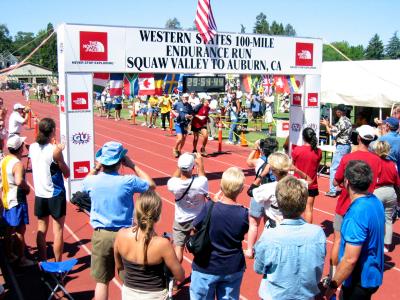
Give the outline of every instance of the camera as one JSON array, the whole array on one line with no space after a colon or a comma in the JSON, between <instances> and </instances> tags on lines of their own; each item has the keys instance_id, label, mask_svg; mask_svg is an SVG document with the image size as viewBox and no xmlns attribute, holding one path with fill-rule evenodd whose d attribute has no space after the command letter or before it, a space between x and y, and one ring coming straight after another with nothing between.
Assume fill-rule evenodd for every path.
<instances>
[{"instance_id":1,"label":"camera","mask_svg":"<svg viewBox=\"0 0 400 300\"><path fill-rule=\"evenodd\" d=\"M265 143L265 139L260 139L259 143L259 147L260 151L262 149L264 149Z\"/></svg>"}]
</instances>

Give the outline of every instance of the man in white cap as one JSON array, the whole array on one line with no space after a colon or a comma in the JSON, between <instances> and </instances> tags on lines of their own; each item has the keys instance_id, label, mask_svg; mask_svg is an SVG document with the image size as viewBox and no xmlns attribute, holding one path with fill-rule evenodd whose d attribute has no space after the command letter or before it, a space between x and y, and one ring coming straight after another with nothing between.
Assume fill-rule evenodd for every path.
<instances>
[{"instance_id":1,"label":"man in white cap","mask_svg":"<svg viewBox=\"0 0 400 300\"><path fill-rule=\"evenodd\" d=\"M188 127L193 117L193 110L192 106L188 103L189 95L186 93L182 95L182 100L175 103L173 106L172 112L175 117L175 129L177 136L176 144L173 149L173 154L175 158L178 158L185 143L186 137L188 133Z\"/></svg>"},{"instance_id":2,"label":"man in white cap","mask_svg":"<svg viewBox=\"0 0 400 300\"><path fill-rule=\"evenodd\" d=\"M13 135L20 135L21 127L25 124L27 123L29 116L28 112L30 111L30 107L26 107L19 103L14 104L14 110L11 114L9 118L9 128L8 130L10 138Z\"/></svg>"},{"instance_id":3,"label":"man in white cap","mask_svg":"<svg viewBox=\"0 0 400 300\"><path fill-rule=\"evenodd\" d=\"M2 197L2 199L4 209L3 212L3 217L8 226L5 238L5 248L6 254L9 260L12 261L19 259L19 265L24 267L33 265L33 262L25 257L25 243L24 236L26 229L26 224L29 224L28 208L26 195L31 191L25 180L25 171L21 159L23 153L25 137L14 135L7 140L7 146L9 153L1 162ZM12 253L12 248L11 236L15 234L17 241L17 255Z\"/></svg>"},{"instance_id":4,"label":"man in white cap","mask_svg":"<svg viewBox=\"0 0 400 300\"><path fill-rule=\"evenodd\" d=\"M368 164L373 174L373 180L368 190L371 194L374 190L376 185L379 181L382 166L380 157L374 153L369 151L368 147L375 138L375 128L368 125L363 125L356 129L358 134L357 140L358 144L357 151L344 155L340 162L334 178L334 185L337 186L343 184L345 177L345 172L347 165L350 161L358 160L363 161ZM334 275L338 262L341 234L341 229L344 215L345 215L351 203L347 189L343 189L340 195L336 206L333 226L334 230L334 241L331 254L331 274Z\"/></svg>"},{"instance_id":5,"label":"man in white cap","mask_svg":"<svg viewBox=\"0 0 400 300\"><path fill-rule=\"evenodd\" d=\"M192 229L192 222L202 210L205 203L206 196L208 195L208 180L205 175L204 165L202 156L198 153L193 154L189 153L183 153L178 160L178 167L167 183L168 190L173 193L175 200L175 217L173 227L173 238L175 246L175 250L178 260L182 263L184 246L186 241L189 236ZM196 164L197 168L198 176L193 176L193 170Z\"/></svg>"}]
</instances>

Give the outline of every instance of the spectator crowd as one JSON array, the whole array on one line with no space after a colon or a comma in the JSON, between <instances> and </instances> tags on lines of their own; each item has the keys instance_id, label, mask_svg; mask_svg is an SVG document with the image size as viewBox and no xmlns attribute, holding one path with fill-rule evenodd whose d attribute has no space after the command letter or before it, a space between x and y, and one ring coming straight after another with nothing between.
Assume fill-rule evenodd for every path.
<instances>
[{"instance_id":1,"label":"spectator crowd","mask_svg":"<svg viewBox=\"0 0 400 300\"><path fill-rule=\"evenodd\" d=\"M93 229L92 239L91 274L96 283L94 296L96 300L108 299L109 284L117 272L123 283L121 299L167 299L171 294L171 282L179 283L190 280L190 299L239 299L244 271L249 268L262 275L258 294L261 299L313 299L318 296L330 299L340 291L342 299L370 299L382 284L384 267L384 252L394 251L392 221L399 199L399 177L400 151L399 120L396 114L379 123L383 134L378 137L376 128L364 124L355 129L356 140L352 146L352 125L343 104L336 109L338 121L335 125L325 120L321 121L335 141L336 150L333 156L330 175L330 186L327 196L338 199L333 222L334 240L331 253L327 253L325 233L320 226L313 224L313 204L319 192L317 172L323 155L318 147L317 134L311 127L302 130L303 144L293 148L290 154L279 151L277 138L267 137L256 142L246 161L247 165L254 169L255 177L249 189L245 189L245 175L239 167L230 167L222 173L218 191L210 191L207 173L206 147L209 135L214 138L209 126L218 122L212 115L215 111L221 119L223 115L230 129L228 143L237 143L238 129L250 116L255 120L268 118L271 122L271 109L260 96L238 99L236 93L231 93L224 99L221 107L208 95L185 94L175 102L167 95L145 99L138 111L146 116L145 126L155 127L157 116L161 114L163 131L167 129L166 125L173 117L177 137L173 152L178 161L167 183L167 188L176 205L170 240L157 231L156 225L162 215L162 201L154 181L128 154L123 144L113 141L106 142L95 154L96 163L82 183L82 191L91 198L90 223ZM35 142L29 145L21 134L21 126L26 123L26 113L29 108L17 103L10 117L8 137L4 138L7 152L1 162L3 217L8 225L5 254L10 262L17 261L23 267L35 264L25 256L24 236L28 219L27 195L31 192L25 178L25 168L21 161L26 148L32 167L35 200L34 213L38 220L37 236L38 260L47 260L47 230L52 219L54 241L53 248L55 261L61 261L63 252L63 230L66 213L66 195L63 178L69 178L70 171L63 156L64 145L55 143L56 123L47 117L40 121ZM185 249L192 241L197 241L201 250L194 252L191 274L187 274L181 266ZM97 103L106 115L110 115L110 97L106 90ZM193 132L193 152L182 151L188 132ZM324 276L324 263L328 255L330 264L330 272ZM15 236L18 244L17 251L12 251L11 236ZM250 209L240 205L249 199ZM129 171L130 175L122 175L121 167ZM246 265L246 257L253 260L252 265ZM247 249L241 248L247 237ZM6 112L0 114L4 123Z\"/></svg>"}]
</instances>

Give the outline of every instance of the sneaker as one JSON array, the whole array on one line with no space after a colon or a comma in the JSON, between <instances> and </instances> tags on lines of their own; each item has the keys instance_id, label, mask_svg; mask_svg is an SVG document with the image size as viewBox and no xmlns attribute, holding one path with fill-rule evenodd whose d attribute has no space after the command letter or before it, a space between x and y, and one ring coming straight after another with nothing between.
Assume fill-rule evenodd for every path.
<instances>
[{"instance_id":1,"label":"sneaker","mask_svg":"<svg viewBox=\"0 0 400 300\"><path fill-rule=\"evenodd\" d=\"M329 192L331 191L327 192L326 191L325 196L335 198L337 197L337 193L335 192Z\"/></svg>"},{"instance_id":2,"label":"sneaker","mask_svg":"<svg viewBox=\"0 0 400 300\"><path fill-rule=\"evenodd\" d=\"M203 147L202 149L201 147L200 152L203 157L207 157L208 155L208 154Z\"/></svg>"},{"instance_id":3,"label":"sneaker","mask_svg":"<svg viewBox=\"0 0 400 300\"><path fill-rule=\"evenodd\" d=\"M166 131L166 128L162 128L162 131Z\"/></svg>"},{"instance_id":4,"label":"sneaker","mask_svg":"<svg viewBox=\"0 0 400 300\"><path fill-rule=\"evenodd\" d=\"M197 153L197 149L193 149L192 153Z\"/></svg>"},{"instance_id":5,"label":"sneaker","mask_svg":"<svg viewBox=\"0 0 400 300\"><path fill-rule=\"evenodd\" d=\"M209 142L210 141L214 140L214 138L212 137L208 137Z\"/></svg>"},{"instance_id":6,"label":"sneaker","mask_svg":"<svg viewBox=\"0 0 400 300\"><path fill-rule=\"evenodd\" d=\"M152 128L152 125L151 124L146 127L151 128Z\"/></svg>"},{"instance_id":7,"label":"sneaker","mask_svg":"<svg viewBox=\"0 0 400 300\"><path fill-rule=\"evenodd\" d=\"M35 261L25 258L23 260L22 258L19 264L20 267L29 267L35 265L36 263Z\"/></svg>"},{"instance_id":8,"label":"sneaker","mask_svg":"<svg viewBox=\"0 0 400 300\"><path fill-rule=\"evenodd\" d=\"M141 126L147 126L147 123L142 123Z\"/></svg>"},{"instance_id":9,"label":"sneaker","mask_svg":"<svg viewBox=\"0 0 400 300\"><path fill-rule=\"evenodd\" d=\"M180 156L180 152L178 150L174 149L173 150L173 154L175 158L178 158Z\"/></svg>"},{"instance_id":10,"label":"sneaker","mask_svg":"<svg viewBox=\"0 0 400 300\"><path fill-rule=\"evenodd\" d=\"M157 126L155 125L150 126L153 128L157 128Z\"/></svg>"},{"instance_id":11,"label":"sneaker","mask_svg":"<svg viewBox=\"0 0 400 300\"><path fill-rule=\"evenodd\" d=\"M235 143L231 141L227 141L226 144L232 145L236 144Z\"/></svg>"}]
</instances>

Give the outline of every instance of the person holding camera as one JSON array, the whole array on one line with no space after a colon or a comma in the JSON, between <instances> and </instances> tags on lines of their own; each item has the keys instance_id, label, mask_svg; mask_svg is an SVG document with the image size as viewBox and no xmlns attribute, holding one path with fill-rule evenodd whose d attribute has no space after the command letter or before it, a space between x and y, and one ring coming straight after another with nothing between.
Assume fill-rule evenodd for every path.
<instances>
[{"instance_id":1,"label":"person holding camera","mask_svg":"<svg viewBox=\"0 0 400 300\"><path fill-rule=\"evenodd\" d=\"M208 195L208 180L205 174L203 159L199 153L183 153L178 160L178 167L167 183L167 188L175 196L175 215L173 227L173 238L175 246L175 251L179 261L182 262L183 258L183 252L185 244L192 230L192 223L195 218L201 211L205 204L206 198ZM193 171L195 166L197 166L198 176L194 176Z\"/></svg>"},{"instance_id":2,"label":"person holding camera","mask_svg":"<svg viewBox=\"0 0 400 300\"><path fill-rule=\"evenodd\" d=\"M14 110L11 114L9 118L9 122L8 133L10 138L13 135L20 135L21 127L28 122L30 107L26 106L26 107L19 103L16 103L13 108Z\"/></svg>"},{"instance_id":3,"label":"person holding camera","mask_svg":"<svg viewBox=\"0 0 400 300\"><path fill-rule=\"evenodd\" d=\"M336 186L335 188L334 181L335 175L340 162L343 156L351 152L351 142L352 124L350 120L346 115L347 111L347 107L343 104L339 104L336 108L336 116L340 119L333 127L327 119L321 120L321 124L325 126L328 135L333 135L335 139L336 143L336 150L332 158L332 163L330 168L329 191L325 193L326 196L331 197L336 197L337 195Z\"/></svg>"},{"instance_id":4,"label":"person holding camera","mask_svg":"<svg viewBox=\"0 0 400 300\"><path fill-rule=\"evenodd\" d=\"M183 281L185 277L185 272L178 260L170 241L166 238L157 235L155 228L155 224L159 221L162 210L162 201L160 196L153 190L148 190L139 196L136 201L134 211L136 224L131 227L121 229L116 236L114 246L114 254L117 271L124 283L122 289L122 300L135 299L142 299L165 300L167 296L167 281L165 269L166 267L177 281Z\"/></svg>"},{"instance_id":5,"label":"person holding camera","mask_svg":"<svg viewBox=\"0 0 400 300\"><path fill-rule=\"evenodd\" d=\"M102 148L96 152L96 165L83 181L83 192L87 192L91 199L90 223L94 230L92 237L91 276L96 280L95 297L96 300L108 299L108 287L115 274L114 248L114 240L118 231L122 228L127 228L132 226L133 222L133 199L134 193L143 193L150 189L155 189L155 184L149 175L142 170L126 155L127 151L120 143L112 141L104 144ZM137 176L133 175L120 175L119 171L122 165L135 172Z\"/></svg>"},{"instance_id":6,"label":"person holding camera","mask_svg":"<svg viewBox=\"0 0 400 300\"><path fill-rule=\"evenodd\" d=\"M262 139L255 142L254 148L249 155L247 161L247 165L255 169L256 179L260 179L261 175L263 171L267 172L267 175L261 178L261 183L263 184L276 181L276 177L272 173L270 169L270 165L268 163L268 157L273 153L278 150L278 141L274 138L269 138L265 139ZM245 254L248 258L252 258L254 256L253 249L254 244L257 240L258 230L259 225L262 218L266 218L264 207L263 205L256 202L252 196L250 201L249 216L249 230L247 238L247 249L245 250ZM260 153L262 155L260 157L256 157L256 153Z\"/></svg>"},{"instance_id":7,"label":"person holding camera","mask_svg":"<svg viewBox=\"0 0 400 300\"><path fill-rule=\"evenodd\" d=\"M177 136L176 144L173 149L173 154L175 158L178 158L185 143L186 137L188 133L188 127L193 117L193 109L189 102L189 96L186 92L182 97L182 100L175 103L173 106L172 112L175 117L175 129Z\"/></svg>"}]
</instances>

